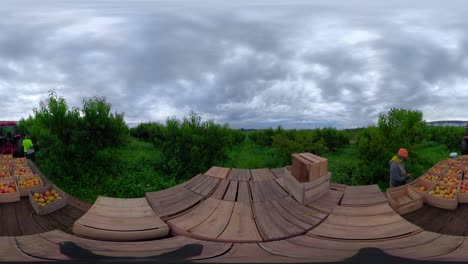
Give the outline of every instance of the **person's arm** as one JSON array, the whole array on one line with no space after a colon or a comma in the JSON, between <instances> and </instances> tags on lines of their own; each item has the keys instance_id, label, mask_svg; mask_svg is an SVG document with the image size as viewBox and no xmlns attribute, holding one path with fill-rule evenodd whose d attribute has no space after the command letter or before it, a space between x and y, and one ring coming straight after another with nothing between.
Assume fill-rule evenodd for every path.
<instances>
[{"instance_id":1,"label":"person's arm","mask_svg":"<svg viewBox=\"0 0 468 264\"><path fill-rule=\"evenodd\" d=\"M391 178L395 181L403 182L404 181L407 179L406 175L403 175L401 170L397 164L396 163L392 163L390 167L390 170Z\"/></svg>"}]
</instances>

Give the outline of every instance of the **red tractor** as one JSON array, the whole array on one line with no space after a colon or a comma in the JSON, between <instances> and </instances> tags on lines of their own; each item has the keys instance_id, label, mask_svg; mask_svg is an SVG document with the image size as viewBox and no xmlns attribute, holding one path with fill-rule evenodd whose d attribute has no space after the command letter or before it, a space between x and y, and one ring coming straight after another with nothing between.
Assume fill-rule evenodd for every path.
<instances>
[{"instance_id":1,"label":"red tractor","mask_svg":"<svg viewBox=\"0 0 468 264\"><path fill-rule=\"evenodd\" d=\"M464 137L463 138L461 146L461 154L464 155L468 155L468 121L465 125L466 128L466 132Z\"/></svg>"},{"instance_id":2,"label":"red tractor","mask_svg":"<svg viewBox=\"0 0 468 264\"><path fill-rule=\"evenodd\" d=\"M18 133L17 126L17 121L0 121L0 146L1 154L12 154L16 157L20 155L21 151L21 137Z\"/></svg>"}]
</instances>

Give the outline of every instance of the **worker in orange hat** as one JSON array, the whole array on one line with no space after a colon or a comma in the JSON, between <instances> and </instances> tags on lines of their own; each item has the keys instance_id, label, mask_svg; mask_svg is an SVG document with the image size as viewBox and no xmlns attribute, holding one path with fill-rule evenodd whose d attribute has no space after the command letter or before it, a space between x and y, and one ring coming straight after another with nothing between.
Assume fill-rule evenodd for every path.
<instances>
[{"instance_id":1,"label":"worker in orange hat","mask_svg":"<svg viewBox=\"0 0 468 264\"><path fill-rule=\"evenodd\" d=\"M400 148L398 152L390 161L390 187L397 187L405 184L411 181L411 179L412 175L408 172L405 169L405 161L407 161L408 157L408 152L405 148Z\"/></svg>"}]
</instances>

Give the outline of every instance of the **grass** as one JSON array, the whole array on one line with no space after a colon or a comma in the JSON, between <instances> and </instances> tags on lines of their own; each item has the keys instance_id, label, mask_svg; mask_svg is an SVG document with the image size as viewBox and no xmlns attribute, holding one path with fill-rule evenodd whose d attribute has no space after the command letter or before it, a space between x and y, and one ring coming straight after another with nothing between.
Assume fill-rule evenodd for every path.
<instances>
[{"instance_id":1,"label":"grass","mask_svg":"<svg viewBox=\"0 0 468 264\"><path fill-rule=\"evenodd\" d=\"M265 168L276 168L285 166L290 164L282 164L277 157L274 151L271 147L263 147L254 143L249 140L247 140L242 143L232 148L228 153L228 161L217 165L232 168L248 169Z\"/></svg>"}]
</instances>

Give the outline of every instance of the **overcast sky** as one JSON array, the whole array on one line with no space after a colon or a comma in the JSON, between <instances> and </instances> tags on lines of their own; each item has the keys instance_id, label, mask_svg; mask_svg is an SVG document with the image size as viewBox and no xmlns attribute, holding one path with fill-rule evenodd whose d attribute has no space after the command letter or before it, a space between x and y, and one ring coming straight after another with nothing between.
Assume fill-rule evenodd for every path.
<instances>
[{"instance_id":1,"label":"overcast sky","mask_svg":"<svg viewBox=\"0 0 468 264\"><path fill-rule=\"evenodd\" d=\"M342 1L325 0L321 1L152 1L90 0L80 1L57 0L41 1L2 0L0 11L0 120L17 120L28 117L53 88L69 105L81 107L82 98L105 95L115 111L125 113L126 122L164 121L169 116L184 117L192 110L205 118L228 124L234 128L258 128L282 126L286 128L313 128L319 126L346 128L365 126L376 122L378 114L396 107L422 110L425 120L468 120L468 8L464 1L411 1L411 5L401 1Z\"/></svg>"}]
</instances>

